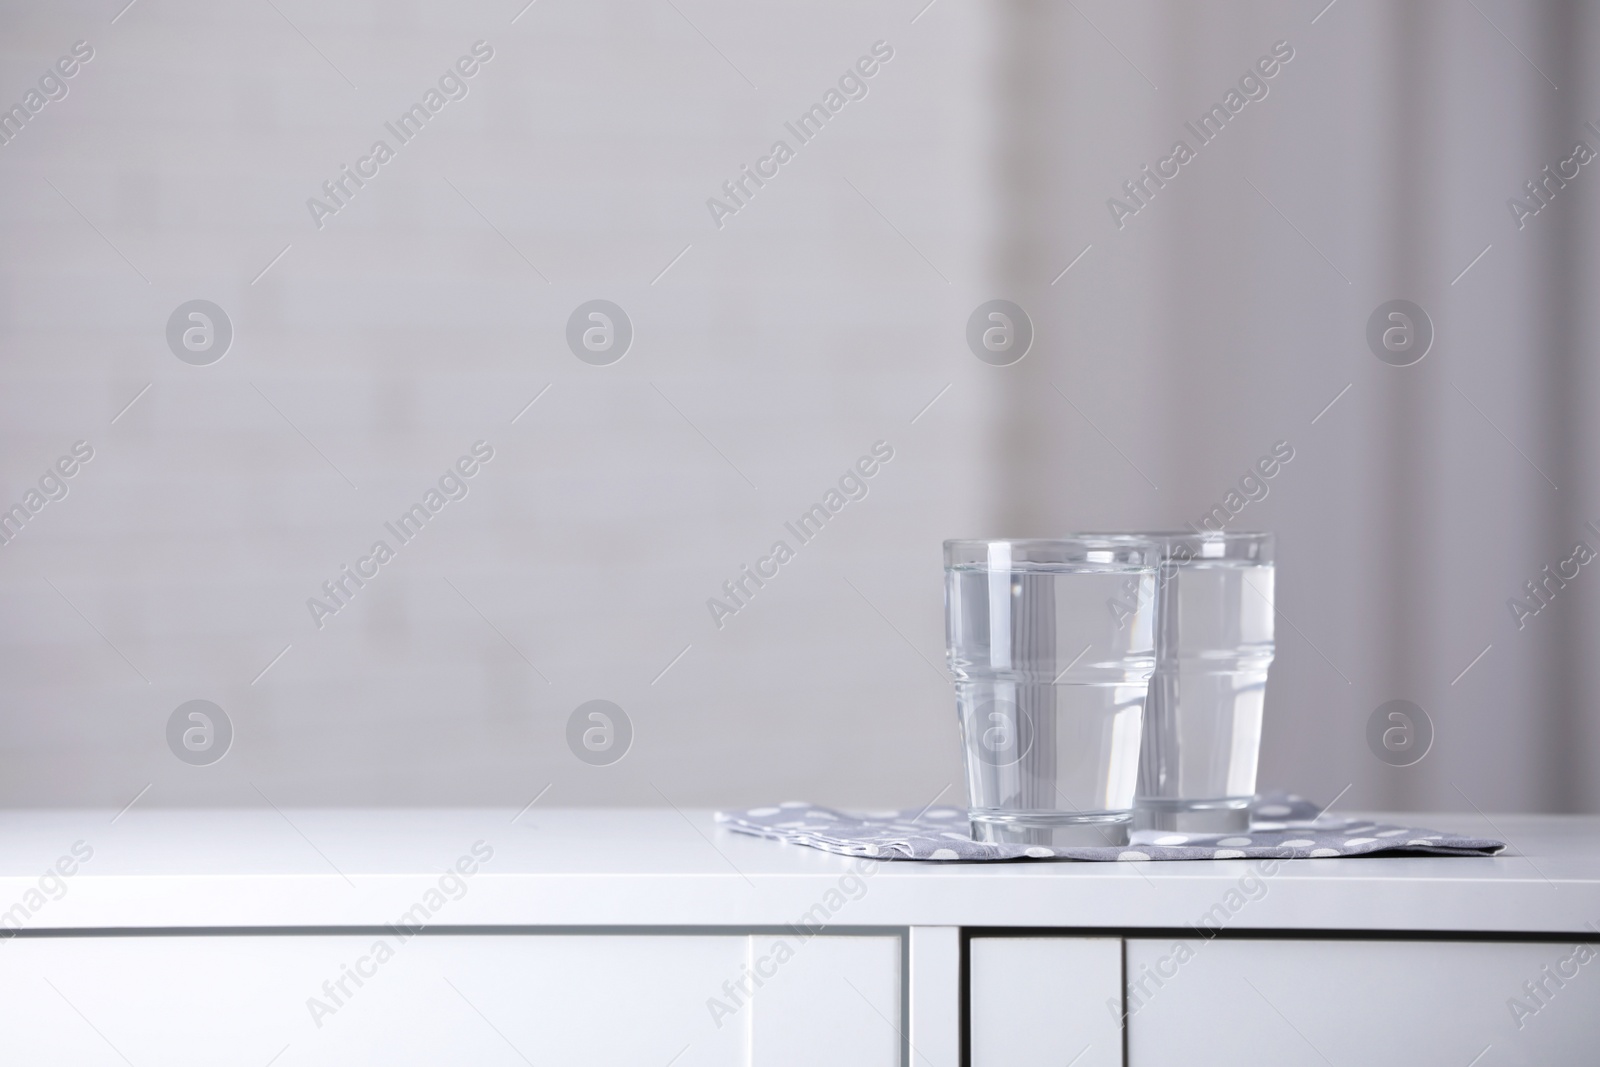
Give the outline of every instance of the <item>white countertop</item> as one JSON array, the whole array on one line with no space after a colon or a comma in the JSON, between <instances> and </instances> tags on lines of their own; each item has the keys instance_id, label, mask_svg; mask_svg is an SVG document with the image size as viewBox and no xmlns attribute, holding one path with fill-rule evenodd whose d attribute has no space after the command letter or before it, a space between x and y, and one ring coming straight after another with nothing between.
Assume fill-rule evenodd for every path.
<instances>
[{"instance_id":1,"label":"white countertop","mask_svg":"<svg viewBox=\"0 0 1600 1067\"><path fill-rule=\"evenodd\" d=\"M788 925L820 903L834 905L830 926L1188 928L1221 902L1232 929L1592 932L1600 925L1600 816L1372 816L1382 820L1510 840L1511 847L1497 857L1364 857L1281 861L1265 876L1250 876L1261 861L945 864L855 860L732 833L716 825L709 811L534 808L515 818L509 810L456 809L370 810L131 810L114 819L110 811L0 811L0 920L22 906L29 929L301 927L380 926L394 921L420 901L444 902L429 919L434 926L656 927ZM493 852L469 878L444 876L477 843ZM70 870L74 845L93 854L68 877L40 878L64 856ZM849 878L858 863L867 876Z\"/></svg>"}]
</instances>

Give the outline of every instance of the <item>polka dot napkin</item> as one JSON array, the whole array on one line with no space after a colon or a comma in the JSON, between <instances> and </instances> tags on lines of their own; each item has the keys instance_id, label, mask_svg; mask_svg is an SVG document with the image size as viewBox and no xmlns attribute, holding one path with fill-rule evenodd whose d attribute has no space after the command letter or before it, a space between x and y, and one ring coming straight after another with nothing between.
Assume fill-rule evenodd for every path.
<instances>
[{"instance_id":1,"label":"polka dot napkin","mask_svg":"<svg viewBox=\"0 0 1600 1067\"><path fill-rule=\"evenodd\" d=\"M730 830L845 855L888 859L986 861L1032 858L1101 861L1196 860L1258 858L1318 858L1401 852L1449 855L1492 855L1505 847L1503 842L1412 827L1322 815L1317 806L1295 795L1269 794L1257 797L1252 806L1250 831L1242 834L1207 834L1135 831L1128 846L1042 846L976 843L969 835L965 811L948 807L851 814L799 802L716 814L716 820Z\"/></svg>"}]
</instances>

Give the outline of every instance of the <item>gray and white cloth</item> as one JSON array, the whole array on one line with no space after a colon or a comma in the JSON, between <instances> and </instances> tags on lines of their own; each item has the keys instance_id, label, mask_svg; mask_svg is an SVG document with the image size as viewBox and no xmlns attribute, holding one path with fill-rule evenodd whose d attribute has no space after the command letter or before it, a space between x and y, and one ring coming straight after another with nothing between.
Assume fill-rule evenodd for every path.
<instances>
[{"instance_id":1,"label":"gray and white cloth","mask_svg":"<svg viewBox=\"0 0 1600 1067\"><path fill-rule=\"evenodd\" d=\"M945 807L851 814L799 801L716 814L717 822L733 831L809 847L836 854L892 860L979 861L1031 859L1064 859L1097 861L1204 860L1260 858L1314 858L1400 853L1478 856L1492 855L1505 847L1504 842L1406 826L1324 815L1318 806L1294 794L1265 794L1254 799L1249 830L1245 833L1211 834L1135 831L1126 846L1053 846L981 843L970 838L965 810Z\"/></svg>"}]
</instances>

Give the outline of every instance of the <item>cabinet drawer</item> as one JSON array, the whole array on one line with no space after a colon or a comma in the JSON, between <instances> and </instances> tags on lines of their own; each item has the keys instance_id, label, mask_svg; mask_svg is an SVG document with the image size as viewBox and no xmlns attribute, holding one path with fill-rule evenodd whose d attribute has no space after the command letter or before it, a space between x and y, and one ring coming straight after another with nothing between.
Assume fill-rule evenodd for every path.
<instances>
[{"instance_id":1,"label":"cabinet drawer","mask_svg":"<svg viewBox=\"0 0 1600 1067\"><path fill-rule=\"evenodd\" d=\"M1328 1063L1402 1067L1433 1063L1483 1067L1590 1062L1600 1044L1600 948L1573 944L1427 941L1198 940L1131 940L1127 942L1129 1067L1327 1067Z\"/></svg>"},{"instance_id":2,"label":"cabinet drawer","mask_svg":"<svg viewBox=\"0 0 1600 1067\"><path fill-rule=\"evenodd\" d=\"M770 973L750 1004L748 1027L752 1064L763 1067L872 1067L900 1063L904 1028L901 1009L901 945L898 937L814 937L802 942L790 935L779 938L759 936L749 940L750 964L758 976Z\"/></svg>"},{"instance_id":3,"label":"cabinet drawer","mask_svg":"<svg viewBox=\"0 0 1600 1067\"><path fill-rule=\"evenodd\" d=\"M5 1004L7 1062L76 1065L274 1063L279 1067L315 1064L381 1063L398 1065L568 1063L694 1067L777 1067L805 1063L890 1067L900 1063L900 939L892 936L788 938L789 952L777 952L771 937L647 935L421 934L407 938L387 932L339 935L18 937L0 945L0 1002Z\"/></svg>"},{"instance_id":4,"label":"cabinet drawer","mask_svg":"<svg viewBox=\"0 0 1600 1067\"><path fill-rule=\"evenodd\" d=\"M976 1067L1120 1067L1123 1058L1119 1011L1121 1002L1122 942L1114 938L1055 937L1026 938L974 937L969 944L971 1063Z\"/></svg>"}]
</instances>

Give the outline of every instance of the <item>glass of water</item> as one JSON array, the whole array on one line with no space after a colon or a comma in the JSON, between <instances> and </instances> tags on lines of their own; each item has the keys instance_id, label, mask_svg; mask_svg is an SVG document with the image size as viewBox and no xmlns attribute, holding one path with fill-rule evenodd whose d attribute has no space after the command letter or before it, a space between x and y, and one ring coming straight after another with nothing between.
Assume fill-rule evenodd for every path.
<instances>
[{"instance_id":1,"label":"glass of water","mask_svg":"<svg viewBox=\"0 0 1600 1067\"><path fill-rule=\"evenodd\" d=\"M1163 555L1158 583L1156 622L1157 664L1145 712L1136 822L1140 828L1197 832L1244 831L1249 825L1249 804L1255 792L1265 690L1274 651L1274 537L1267 532L1134 534L1134 539L1153 537L1161 543Z\"/></svg>"},{"instance_id":2,"label":"glass of water","mask_svg":"<svg viewBox=\"0 0 1600 1067\"><path fill-rule=\"evenodd\" d=\"M1124 844L1132 827L1144 706L1155 663L1154 639L1156 582L1161 546L1152 540L1087 536L1055 540L962 540L945 542L948 661L954 677L969 796L972 835L978 841L1046 846Z\"/></svg>"}]
</instances>

